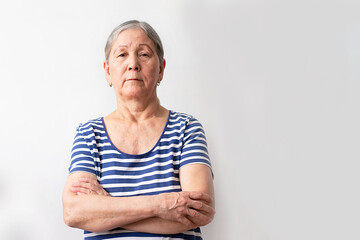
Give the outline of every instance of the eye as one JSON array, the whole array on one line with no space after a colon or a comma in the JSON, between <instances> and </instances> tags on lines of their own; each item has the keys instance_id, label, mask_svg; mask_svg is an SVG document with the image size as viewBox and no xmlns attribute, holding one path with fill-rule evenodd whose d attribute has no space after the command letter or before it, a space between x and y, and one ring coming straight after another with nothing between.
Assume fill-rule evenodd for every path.
<instances>
[{"instance_id":1,"label":"eye","mask_svg":"<svg viewBox=\"0 0 360 240\"><path fill-rule=\"evenodd\" d=\"M116 57L125 57L127 55L125 53L121 53Z\"/></svg>"},{"instance_id":2,"label":"eye","mask_svg":"<svg viewBox=\"0 0 360 240\"><path fill-rule=\"evenodd\" d=\"M148 57L151 55L147 54L149 53L143 52L139 54L141 57Z\"/></svg>"}]
</instances>

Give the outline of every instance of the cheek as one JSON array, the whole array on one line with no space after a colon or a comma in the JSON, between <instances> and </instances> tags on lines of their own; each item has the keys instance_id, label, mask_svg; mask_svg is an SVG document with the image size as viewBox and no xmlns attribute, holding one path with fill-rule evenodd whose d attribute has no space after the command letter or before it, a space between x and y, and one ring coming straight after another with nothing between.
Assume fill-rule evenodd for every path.
<instances>
[{"instance_id":1,"label":"cheek","mask_svg":"<svg viewBox=\"0 0 360 240\"><path fill-rule=\"evenodd\" d=\"M155 64L153 65L152 65L148 67L147 67L145 71L147 76L152 78L157 79L159 76L160 67Z\"/></svg>"},{"instance_id":2,"label":"cheek","mask_svg":"<svg viewBox=\"0 0 360 240\"><path fill-rule=\"evenodd\" d=\"M121 65L116 65L118 66L113 66L109 69L110 71L111 76L114 76L119 77L119 75L121 75L125 72L125 68Z\"/></svg>"},{"instance_id":3,"label":"cheek","mask_svg":"<svg viewBox=\"0 0 360 240\"><path fill-rule=\"evenodd\" d=\"M145 67L147 68L142 68L142 71L144 75L146 75L147 78L152 78L156 77L157 73L155 68L151 67Z\"/></svg>"}]
</instances>

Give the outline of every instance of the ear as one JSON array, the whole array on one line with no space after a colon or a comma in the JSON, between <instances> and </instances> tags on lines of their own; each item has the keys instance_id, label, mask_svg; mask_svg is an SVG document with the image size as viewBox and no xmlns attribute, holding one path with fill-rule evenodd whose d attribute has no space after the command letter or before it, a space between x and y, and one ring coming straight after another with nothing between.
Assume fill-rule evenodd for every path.
<instances>
[{"instance_id":1,"label":"ear","mask_svg":"<svg viewBox=\"0 0 360 240\"><path fill-rule=\"evenodd\" d=\"M159 75L159 79L158 82L160 83L162 81L164 73L164 70L166 65L166 61L164 58L163 61L160 65Z\"/></svg>"},{"instance_id":2,"label":"ear","mask_svg":"<svg viewBox=\"0 0 360 240\"><path fill-rule=\"evenodd\" d=\"M108 62L107 64L106 59L103 64L103 66L105 74L106 81L110 84L112 84L111 79L111 77Z\"/></svg>"}]
</instances>

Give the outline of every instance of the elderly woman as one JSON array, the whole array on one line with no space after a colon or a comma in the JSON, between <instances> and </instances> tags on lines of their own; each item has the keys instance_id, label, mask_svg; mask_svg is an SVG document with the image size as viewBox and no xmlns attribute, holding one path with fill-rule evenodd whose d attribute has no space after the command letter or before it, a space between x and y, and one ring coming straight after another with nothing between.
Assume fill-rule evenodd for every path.
<instances>
[{"instance_id":1,"label":"elderly woman","mask_svg":"<svg viewBox=\"0 0 360 240\"><path fill-rule=\"evenodd\" d=\"M69 174L63 194L63 208L64 220L67 225L85 230L84 235L85 239L136 239L140 238L155 239L202 239L199 227L210 223L214 216L214 194L211 169L204 132L201 124L192 116L167 109L160 105L157 95L157 88L162 81L166 63L163 57L163 48L159 36L149 24L133 20L126 22L115 28L108 39L105 50L106 59L104 63L105 76L109 86L114 88L118 108L107 116L88 121L78 127L73 146Z\"/></svg>"}]
</instances>

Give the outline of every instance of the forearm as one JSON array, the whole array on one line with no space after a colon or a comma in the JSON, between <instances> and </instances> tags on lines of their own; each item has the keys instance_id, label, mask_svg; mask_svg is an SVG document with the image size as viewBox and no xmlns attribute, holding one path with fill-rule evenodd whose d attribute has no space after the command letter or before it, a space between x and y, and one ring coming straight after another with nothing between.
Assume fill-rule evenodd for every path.
<instances>
[{"instance_id":1,"label":"forearm","mask_svg":"<svg viewBox=\"0 0 360 240\"><path fill-rule=\"evenodd\" d=\"M140 221L154 216L153 208L154 209L152 197L150 196L124 197L119 198L95 195L81 195L64 198L64 219L67 225L78 228L94 232L105 231Z\"/></svg>"},{"instance_id":2,"label":"forearm","mask_svg":"<svg viewBox=\"0 0 360 240\"><path fill-rule=\"evenodd\" d=\"M70 226L94 232L105 231L120 227L135 231L166 234L182 232L199 226L203 226L211 222L214 214L214 209L210 206L212 203L212 199L208 194L199 192L193 192L163 193L158 195L127 197L111 197L100 185L91 174L82 179L79 172L75 175L70 175L64 190L63 199L64 219L66 224Z\"/></svg>"},{"instance_id":3,"label":"forearm","mask_svg":"<svg viewBox=\"0 0 360 240\"><path fill-rule=\"evenodd\" d=\"M158 234L175 234L183 232L202 226L204 226L211 222L214 213L214 209L210 206L214 206L213 201L207 202L203 201L199 201L196 206L197 210L191 208L191 206L187 209L183 209L187 214L188 224L184 224L183 222L174 221L177 219L163 219L159 217L152 217L147 219L141 220L137 222L123 226L124 229L140 232L144 232ZM206 211L207 214L203 215Z\"/></svg>"},{"instance_id":4,"label":"forearm","mask_svg":"<svg viewBox=\"0 0 360 240\"><path fill-rule=\"evenodd\" d=\"M146 219L133 223L123 226L125 229L138 232L142 232L158 234L175 234L183 232L196 227L197 226L190 227L186 225L181 223L163 219L156 217L152 217L147 219Z\"/></svg>"}]
</instances>

